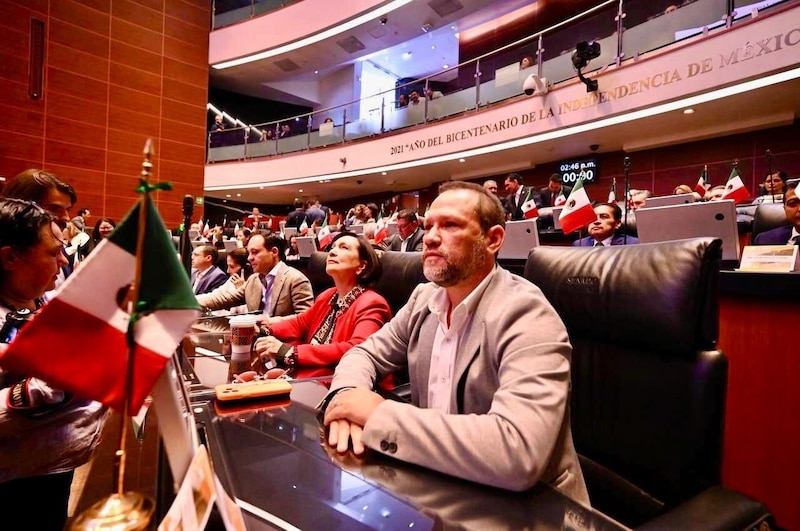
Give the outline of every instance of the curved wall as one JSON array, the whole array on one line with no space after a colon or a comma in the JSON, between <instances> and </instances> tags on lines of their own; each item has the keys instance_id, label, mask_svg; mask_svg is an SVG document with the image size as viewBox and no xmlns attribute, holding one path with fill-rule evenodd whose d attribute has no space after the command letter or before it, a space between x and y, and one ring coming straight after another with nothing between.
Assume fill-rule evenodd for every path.
<instances>
[{"instance_id":1,"label":"curved wall","mask_svg":"<svg viewBox=\"0 0 800 531\"><path fill-rule=\"evenodd\" d=\"M342 2L327 0L304 0L287 7L244 22L216 30L211 32L209 38L209 64L214 64L267 50L311 36L385 4L386 0L349 0Z\"/></svg>"}]
</instances>

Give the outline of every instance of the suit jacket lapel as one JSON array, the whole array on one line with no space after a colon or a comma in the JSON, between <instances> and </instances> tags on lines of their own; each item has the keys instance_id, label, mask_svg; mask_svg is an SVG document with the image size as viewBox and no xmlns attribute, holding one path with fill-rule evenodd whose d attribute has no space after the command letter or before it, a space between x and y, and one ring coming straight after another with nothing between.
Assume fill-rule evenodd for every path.
<instances>
[{"instance_id":1,"label":"suit jacket lapel","mask_svg":"<svg viewBox=\"0 0 800 531\"><path fill-rule=\"evenodd\" d=\"M281 267L274 280L271 293L270 309L270 316L276 315L277 308L279 301L279 295L282 289L283 284L285 279L285 271L284 267Z\"/></svg>"},{"instance_id":2,"label":"suit jacket lapel","mask_svg":"<svg viewBox=\"0 0 800 531\"><path fill-rule=\"evenodd\" d=\"M420 407L428 408L428 384L430 376L430 366L435 336L438 326L438 318L429 311L419 331L418 339L419 343L418 376L418 380L420 385L419 402Z\"/></svg>"}]
</instances>

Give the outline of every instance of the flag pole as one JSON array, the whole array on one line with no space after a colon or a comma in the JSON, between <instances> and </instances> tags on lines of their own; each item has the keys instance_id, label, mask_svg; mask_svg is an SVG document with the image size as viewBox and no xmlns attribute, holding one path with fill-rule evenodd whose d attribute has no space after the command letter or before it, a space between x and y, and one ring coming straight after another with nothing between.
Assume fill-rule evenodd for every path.
<instances>
[{"instance_id":1,"label":"flag pole","mask_svg":"<svg viewBox=\"0 0 800 531\"><path fill-rule=\"evenodd\" d=\"M139 200L139 209L134 280L130 288L127 302L130 316L126 334L128 353L123 408L121 415L118 449L115 453L113 475L115 492L94 504L76 519L70 529L98 530L103 529L144 529L152 520L155 504L151 498L138 492L124 490L124 481L126 461L126 442L130 423L129 409L133 390L136 346L134 328L142 308L139 302L140 284L142 276L144 241L145 242L150 197L149 193L154 190L169 190L172 186L168 183L150 185L148 181L152 167L152 140L148 137L144 149L140 185L136 190L143 195Z\"/></svg>"},{"instance_id":2,"label":"flag pole","mask_svg":"<svg viewBox=\"0 0 800 531\"><path fill-rule=\"evenodd\" d=\"M765 155L768 167L768 172L767 176L770 180L772 188L772 203L775 204L775 187L772 181L772 159L771 150L767 148Z\"/></svg>"}]
</instances>

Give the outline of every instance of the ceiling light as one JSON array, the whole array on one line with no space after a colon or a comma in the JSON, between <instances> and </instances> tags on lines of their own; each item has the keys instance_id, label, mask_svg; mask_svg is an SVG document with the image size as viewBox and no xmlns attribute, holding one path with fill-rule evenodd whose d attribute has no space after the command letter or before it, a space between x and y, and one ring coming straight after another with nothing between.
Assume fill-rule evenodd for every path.
<instances>
[{"instance_id":1,"label":"ceiling light","mask_svg":"<svg viewBox=\"0 0 800 531\"><path fill-rule=\"evenodd\" d=\"M299 193L303 193L304 190L303 189L299 189L298 191Z\"/></svg>"},{"instance_id":2,"label":"ceiling light","mask_svg":"<svg viewBox=\"0 0 800 531\"><path fill-rule=\"evenodd\" d=\"M319 74L319 71L317 70L314 71L315 74Z\"/></svg>"},{"instance_id":3,"label":"ceiling light","mask_svg":"<svg viewBox=\"0 0 800 531\"><path fill-rule=\"evenodd\" d=\"M241 197L241 193L237 193L237 197Z\"/></svg>"},{"instance_id":4,"label":"ceiling light","mask_svg":"<svg viewBox=\"0 0 800 531\"><path fill-rule=\"evenodd\" d=\"M412 56L412 52L408 51L409 52L404 52L402 57L403 57L404 60L409 60Z\"/></svg>"},{"instance_id":5,"label":"ceiling light","mask_svg":"<svg viewBox=\"0 0 800 531\"><path fill-rule=\"evenodd\" d=\"M687 115L692 114L696 111L692 108L688 108L683 110L683 114Z\"/></svg>"},{"instance_id":6,"label":"ceiling light","mask_svg":"<svg viewBox=\"0 0 800 531\"><path fill-rule=\"evenodd\" d=\"M459 159L460 164L461 163L463 163L466 161L464 160L466 159L463 158Z\"/></svg>"},{"instance_id":7,"label":"ceiling light","mask_svg":"<svg viewBox=\"0 0 800 531\"><path fill-rule=\"evenodd\" d=\"M216 69L224 69L284 54L325 40L360 26L379 17L409 4L413 0L394 0L375 10L365 13L346 22L297 41L248 56L211 65Z\"/></svg>"},{"instance_id":8,"label":"ceiling light","mask_svg":"<svg viewBox=\"0 0 800 531\"><path fill-rule=\"evenodd\" d=\"M387 175L387 172L383 171L385 172L382 172L383 177L384 176Z\"/></svg>"},{"instance_id":9,"label":"ceiling light","mask_svg":"<svg viewBox=\"0 0 800 531\"><path fill-rule=\"evenodd\" d=\"M434 46L433 44L431 47L432 50L435 50L436 48L435 44Z\"/></svg>"},{"instance_id":10,"label":"ceiling light","mask_svg":"<svg viewBox=\"0 0 800 531\"><path fill-rule=\"evenodd\" d=\"M226 194L226 197L230 198L231 196L231 194Z\"/></svg>"}]
</instances>

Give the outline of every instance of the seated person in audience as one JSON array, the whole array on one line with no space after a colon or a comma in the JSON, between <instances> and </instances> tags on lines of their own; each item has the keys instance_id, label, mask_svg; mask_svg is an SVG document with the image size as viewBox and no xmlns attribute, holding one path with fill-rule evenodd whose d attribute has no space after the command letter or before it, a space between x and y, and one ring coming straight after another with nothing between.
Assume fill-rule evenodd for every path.
<instances>
[{"instance_id":1,"label":"seated person in audience","mask_svg":"<svg viewBox=\"0 0 800 531\"><path fill-rule=\"evenodd\" d=\"M260 223L267 220L267 216L261 215L258 207L253 207L251 214L245 217L243 221L244 227L252 229L260 229Z\"/></svg>"},{"instance_id":2,"label":"seated person in audience","mask_svg":"<svg viewBox=\"0 0 800 531\"><path fill-rule=\"evenodd\" d=\"M588 496L571 435L569 404L571 346L564 324L538 287L498 266L495 259L505 237L505 212L499 200L476 183L449 181L442 185L426 216L423 261L424 276L431 282L417 286L407 303L389 323L341 357L330 390L320 406L327 429L326 443L345 454L350 447L356 456L370 450L468 480L515 491L527 490L538 482L548 482L572 498L588 504ZM387 400L372 391L375 382L404 367L409 369L412 404Z\"/></svg>"},{"instance_id":3,"label":"seated person in audience","mask_svg":"<svg viewBox=\"0 0 800 531\"><path fill-rule=\"evenodd\" d=\"M423 104L426 98L421 97L418 90L415 89L410 92L409 97L409 106L414 107Z\"/></svg>"},{"instance_id":4,"label":"seated person in audience","mask_svg":"<svg viewBox=\"0 0 800 531\"><path fill-rule=\"evenodd\" d=\"M533 66L534 64L534 60L529 56L524 56L520 62L519 68L522 70L523 69L529 68Z\"/></svg>"},{"instance_id":5,"label":"seated person in audience","mask_svg":"<svg viewBox=\"0 0 800 531\"><path fill-rule=\"evenodd\" d=\"M409 103L409 98L407 97L409 96L404 93L403 93L399 95L398 100L398 107L401 108L407 107Z\"/></svg>"},{"instance_id":6,"label":"seated person in audience","mask_svg":"<svg viewBox=\"0 0 800 531\"><path fill-rule=\"evenodd\" d=\"M273 323L301 314L309 309L313 301L313 294L311 284L307 277L297 269L288 266L284 263L286 243L284 239L276 235L266 236L262 230L252 234L247 245L249 260L254 272L236 292L198 295L197 299L201 305L211 310L226 309L246 303L248 312L263 311L262 322Z\"/></svg>"},{"instance_id":7,"label":"seated person in audience","mask_svg":"<svg viewBox=\"0 0 800 531\"><path fill-rule=\"evenodd\" d=\"M270 141L274 140L274 133L272 129L266 129L262 131L261 141Z\"/></svg>"},{"instance_id":8,"label":"seated person in audience","mask_svg":"<svg viewBox=\"0 0 800 531\"><path fill-rule=\"evenodd\" d=\"M487 191L496 196L498 195L498 185L496 181L491 179L490 180L486 180L483 184L483 186Z\"/></svg>"},{"instance_id":9,"label":"seated person in audience","mask_svg":"<svg viewBox=\"0 0 800 531\"><path fill-rule=\"evenodd\" d=\"M234 234L234 238L239 242L239 247L243 247L246 248L250 237L253 232L249 229L245 228L241 228Z\"/></svg>"},{"instance_id":10,"label":"seated person in audience","mask_svg":"<svg viewBox=\"0 0 800 531\"><path fill-rule=\"evenodd\" d=\"M787 186L787 174L783 171L778 171L766 176L758 197L752 202L758 204L766 202L777 202L778 200L782 200Z\"/></svg>"},{"instance_id":11,"label":"seated person in audience","mask_svg":"<svg viewBox=\"0 0 800 531\"><path fill-rule=\"evenodd\" d=\"M553 173L549 178L548 186L541 189L539 193L541 206L548 207L555 206L558 196L563 192L564 198L568 197L571 191L571 187L563 186L561 174Z\"/></svg>"},{"instance_id":12,"label":"seated person in audience","mask_svg":"<svg viewBox=\"0 0 800 531\"><path fill-rule=\"evenodd\" d=\"M425 92L427 100L432 100L444 97L442 92L437 90L433 90L432 88L428 87Z\"/></svg>"},{"instance_id":13,"label":"seated person in audience","mask_svg":"<svg viewBox=\"0 0 800 531\"><path fill-rule=\"evenodd\" d=\"M647 200L651 195L648 190L632 190L631 193L631 210L635 211L646 206Z\"/></svg>"},{"instance_id":14,"label":"seated person in audience","mask_svg":"<svg viewBox=\"0 0 800 531\"><path fill-rule=\"evenodd\" d=\"M191 280L193 291L196 295L210 293L224 284L228 279L226 273L216 266L219 254L216 248L210 244L196 246L191 253L191 265L192 267Z\"/></svg>"},{"instance_id":15,"label":"seated person in audience","mask_svg":"<svg viewBox=\"0 0 800 531\"><path fill-rule=\"evenodd\" d=\"M595 247L605 247L615 245L635 244L640 243L638 239L632 236L627 236L616 234L622 224L622 212L620 207L613 203L603 203L595 206L594 209L597 219L588 226L589 236L572 242L572 246Z\"/></svg>"},{"instance_id":16,"label":"seated person in audience","mask_svg":"<svg viewBox=\"0 0 800 531\"><path fill-rule=\"evenodd\" d=\"M79 261L83 261L94 249L97 246L113 232L116 226L116 222L109 218L101 217L95 224L94 228L91 235L91 239L87 241L84 245L80 246L77 251Z\"/></svg>"},{"instance_id":17,"label":"seated person in audience","mask_svg":"<svg viewBox=\"0 0 800 531\"><path fill-rule=\"evenodd\" d=\"M717 201L722 200L722 197L725 191L725 185L717 185L708 190L705 196L705 201Z\"/></svg>"},{"instance_id":18,"label":"seated person in audience","mask_svg":"<svg viewBox=\"0 0 800 531\"><path fill-rule=\"evenodd\" d=\"M416 214L413 210L408 209L404 209L399 212L396 220L398 233L393 235L383 240L380 244L383 249L389 251L422 251L423 245L424 230L422 230Z\"/></svg>"},{"instance_id":19,"label":"seated person in audience","mask_svg":"<svg viewBox=\"0 0 800 531\"><path fill-rule=\"evenodd\" d=\"M71 486L75 469L89 461L100 439L108 410L99 403L73 397L37 378L8 373L0 368L0 493L3 529L39 529L60 530L65 528ZM10 314L25 309L35 313L44 303L43 298L47 291L54 289L57 272L68 262L62 253L64 240L54 217L35 203L18 199L2 198L0 202L0 327L4 324ZM59 357L59 345L53 344L48 347L48 355ZM36 512L29 510L35 500ZM0 343L0 351L8 346Z\"/></svg>"},{"instance_id":20,"label":"seated person in audience","mask_svg":"<svg viewBox=\"0 0 800 531\"><path fill-rule=\"evenodd\" d=\"M785 245L787 244L800 245L800 199L797 195L797 183L793 183L788 185L783 198L784 211L789 224L760 233L754 238L754 245Z\"/></svg>"},{"instance_id":21,"label":"seated person in audience","mask_svg":"<svg viewBox=\"0 0 800 531\"><path fill-rule=\"evenodd\" d=\"M278 138L286 138L292 136L293 133L290 125L288 124L283 124L280 129L280 131L278 135Z\"/></svg>"},{"instance_id":22,"label":"seated person in audience","mask_svg":"<svg viewBox=\"0 0 800 531\"><path fill-rule=\"evenodd\" d=\"M261 336L254 342L254 351L265 364L270 366L275 362L282 367L305 366L335 366L346 351L380 329L391 317L391 311L387 301L370 287L379 280L382 270L379 258L365 237L343 231L335 237L326 261L326 272L334 280L334 287L321 293L307 312L293 318L262 328Z\"/></svg>"},{"instance_id":23,"label":"seated person in audience","mask_svg":"<svg viewBox=\"0 0 800 531\"><path fill-rule=\"evenodd\" d=\"M297 235L292 235L288 241L288 245L286 253L286 260L296 260L300 258L299 250L297 244Z\"/></svg>"},{"instance_id":24,"label":"seated person in audience","mask_svg":"<svg viewBox=\"0 0 800 531\"><path fill-rule=\"evenodd\" d=\"M695 192L690 186L685 184L681 184L676 187L673 191L673 195L691 194L694 202L701 201L703 197L699 193Z\"/></svg>"},{"instance_id":25,"label":"seated person in audience","mask_svg":"<svg viewBox=\"0 0 800 531\"><path fill-rule=\"evenodd\" d=\"M242 248L237 248L227 253L226 257L228 280L222 285L210 293L213 295L222 292L234 293L245 284L246 279L250 277L253 273L253 269L248 260L248 253L246 249ZM248 312L246 304L242 304L231 308L227 310L216 310L213 315L243 314Z\"/></svg>"},{"instance_id":26,"label":"seated person in audience","mask_svg":"<svg viewBox=\"0 0 800 531\"><path fill-rule=\"evenodd\" d=\"M212 125L210 129L211 132L223 131L225 130L225 126L222 115L216 115L215 117L215 121Z\"/></svg>"}]
</instances>

